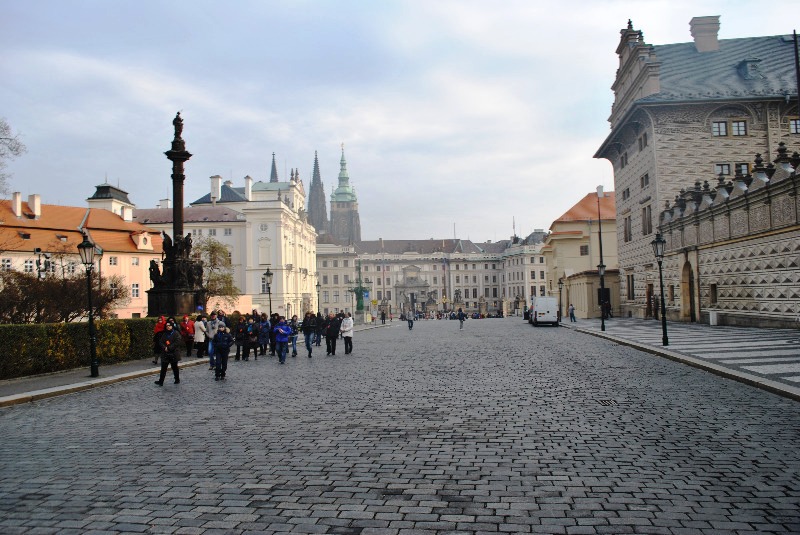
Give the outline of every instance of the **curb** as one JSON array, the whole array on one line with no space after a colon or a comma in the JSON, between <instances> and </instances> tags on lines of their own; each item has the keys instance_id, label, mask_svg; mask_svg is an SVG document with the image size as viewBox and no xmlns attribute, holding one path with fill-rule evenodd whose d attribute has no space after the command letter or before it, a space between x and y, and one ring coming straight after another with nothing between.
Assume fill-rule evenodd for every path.
<instances>
[{"instance_id":1,"label":"curb","mask_svg":"<svg viewBox=\"0 0 800 535\"><path fill-rule=\"evenodd\" d=\"M0 397L0 408L20 404L36 401L49 398L83 391L124 381L154 375L160 373L160 367L155 369L141 370L98 379L82 381L77 383L33 391L4 397ZM192 367L207 362L206 358L195 359L181 363L180 368Z\"/></svg>"},{"instance_id":2,"label":"curb","mask_svg":"<svg viewBox=\"0 0 800 535\"><path fill-rule=\"evenodd\" d=\"M761 377L734 370L690 356L643 344L601 332L577 327L566 327L572 330L608 340L677 362L689 365L728 379L734 380L796 401L800 401L800 388L798 388Z\"/></svg>"}]
</instances>

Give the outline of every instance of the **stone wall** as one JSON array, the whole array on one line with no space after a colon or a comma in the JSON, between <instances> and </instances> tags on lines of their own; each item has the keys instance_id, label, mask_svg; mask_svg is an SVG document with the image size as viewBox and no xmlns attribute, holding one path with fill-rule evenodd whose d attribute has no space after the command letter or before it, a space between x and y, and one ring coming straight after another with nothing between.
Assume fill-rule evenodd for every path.
<instances>
[{"instance_id":1,"label":"stone wall","mask_svg":"<svg viewBox=\"0 0 800 535\"><path fill-rule=\"evenodd\" d=\"M800 161L800 155L789 156L782 142L776 164L765 166L758 156L751 175L738 175L730 182L719 181L713 190L708 184L696 183L693 190L680 192L673 205L660 214L660 230L667 242L664 265L665 287L670 283L676 287L669 314L672 319L684 319L688 317L693 300L698 321L730 325L769 327L800 327L800 206L797 201L799 176L795 169Z\"/></svg>"}]
</instances>

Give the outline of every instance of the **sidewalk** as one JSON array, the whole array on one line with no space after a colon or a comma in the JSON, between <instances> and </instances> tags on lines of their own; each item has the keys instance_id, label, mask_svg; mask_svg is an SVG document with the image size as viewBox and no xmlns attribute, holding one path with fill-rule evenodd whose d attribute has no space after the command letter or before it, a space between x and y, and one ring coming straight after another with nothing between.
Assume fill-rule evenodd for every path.
<instances>
[{"instance_id":1,"label":"sidewalk","mask_svg":"<svg viewBox=\"0 0 800 535\"><path fill-rule=\"evenodd\" d=\"M792 329L768 329L722 326L713 326L680 322L667 322L668 346L662 346L662 327L660 321L625 318L613 318L605 321L605 331L601 331L600 319L579 320L575 323L563 322L562 326L613 341L680 362L790 398L800 401L800 331Z\"/></svg>"},{"instance_id":2,"label":"sidewalk","mask_svg":"<svg viewBox=\"0 0 800 535\"><path fill-rule=\"evenodd\" d=\"M88 358L86 367L65 371L0 381L0 407L30 402L55 396L67 394L112 384L118 382L158 374L160 370L160 365L154 365L151 358L132 361L109 365L101 365L99 369L100 377L90 378ZM181 368L208 364L208 358L184 358L180 362ZM389 323L383 325L379 323L370 325L358 325L353 328L356 332L375 328L391 326ZM171 370L167 373L171 377Z\"/></svg>"}]
</instances>

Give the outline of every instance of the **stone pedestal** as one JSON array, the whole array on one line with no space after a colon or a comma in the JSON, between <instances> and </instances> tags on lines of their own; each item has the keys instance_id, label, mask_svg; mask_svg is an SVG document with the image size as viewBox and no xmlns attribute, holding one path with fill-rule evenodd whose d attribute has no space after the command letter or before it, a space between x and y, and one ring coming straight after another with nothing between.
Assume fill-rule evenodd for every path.
<instances>
[{"instance_id":1,"label":"stone pedestal","mask_svg":"<svg viewBox=\"0 0 800 535\"><path fill-rule=\"evenodd\" d=\"M193 291L189 290L162 288L154 288L147 291L148 295L148 316L155 316L163 315L178 318L184 315L194 316L199 313L205 313L205 292L201 290Z\"/></svg>"},{"instance_id":2,"label":"stone pedestal","mask_svg":"<svg viewBox=\"0 0 800 535\"><path fill-rule=\"evenodd\" d=\"M366 323L366 318L367 314L365 310L360 311L356 310L353 314L354 325L362 325Z\"/></svg>"}]
</instances>

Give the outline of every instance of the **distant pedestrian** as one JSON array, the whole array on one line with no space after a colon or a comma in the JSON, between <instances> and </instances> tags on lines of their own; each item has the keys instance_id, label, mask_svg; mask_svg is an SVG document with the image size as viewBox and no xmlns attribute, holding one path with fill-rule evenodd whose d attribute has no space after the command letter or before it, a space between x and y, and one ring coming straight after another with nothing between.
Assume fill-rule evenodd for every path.
<instances>
[{"instance_id":1,"label":"distant pedestrian","mask_svg":"<svg viewBox=\"0 0 800 535\"><path fill-rule=\"evenodd\" d=\"M349 354L352 353L353 347L352 341L353 335L353 331L354 323L350 312L347 312L345 317L342 321L340 331L344 340L345 354Z\"/></svg>"},{"instance_id":2,"label":"distant pedestrian","mask_svg":"<svg viewBox=\"0 0 800 535\"><path fill-rule=\"evenodd\" d=\"M216 359L215 366L215 380L224 380L226 376L227 364L231 347L234 343L234 339L230 333L230 329L224 326L219 328L217 333L213 341L215 348Z\"/></svg>"},{"instance_id":3,"label":"distant pedestrian","mask_svg":"<svg viewBox=\"0 0 800 535\"><path fill-rule=\"evenodd\" d=\"M221 326L225 326L224 322L219 320L216 313L212 312L206 325L207 329L208 348L209 364L209 370L215 369L215 356L213 342L214 337Z\"/></svg>"},{"instance_id":4,"label":"distant pedestrian","mask_svg":"<svg viewBox=\"0 0 800 535\"><path fill-rule=\"evenodd\" d=\"M163 386L164 381L168 367L171 367L174 377L174 384L180 383L178 363L178 359L176 354L179 336L171 323L167 323L164 330L159 337L159 344L161 352L161 364L160 379L154 382L159 386Z\"/></svg>"},{"instance_id":5,"label":"distant pedestrian","mask_svg":"<svg viewBox=\"0 0 800 535\"><path fill-rule=\"evenodd\" d=\"M321 339L323 335L324 331L324 327L325 319L320 312L317 312L315 320L316 320L315 335L314 343L317 347L321 347Z\"/></svg>"},{"instance_id":6,"label":"distant pedestrian","mask_svg":"<svg viewBox=\"0 0 800 535\"><path fill-rule=\"evenodd\" d=\"M258 356L259 334L259 323L255 323L256 316L250 316L248 320L246 328L246 336L243 360L249 360L249 355L252 348L254 356L254 360L257 360Z\"/></svg>"},{"instance_id":7,"label":"distant pedestrian","mask_svg":"<svg viewBox=\"0 0 800 535\"><path fill-rule=\"evenodd\" d=\"M162 314L158 319L154 326L153 333L153 354L154 352L153 364L158 364L158 360L161 354L160 341L160 335L165 331L166 319Z\"/></svg>"},{"instance_id":8,"label":"distant pedestrian","mask_svg":"<svg viewBox=\"0 0 800 535\"><path fill-rule=\"evenodd\" d=\"M269 345L269 338L271 329L271 325L267 316L266 313L262 313L260 317L259 325L258 344L258 349L261 356L264 356L266 352Z\"/></svg>"},{"instance_id":9,"label":"distant pedestrian","mask_svg":"<svg viewBox=\"0 0 800 535\"><path fill-rule=\"evenodd\" d=\"M188 315L184 315L179 327L182 340L183 339L185 346L187 358L191 356L194 343L194 322L190 320Z\"/></svg>"},{"instance_id":10,"label":"distant pedestrian","mask_svg":"<svg viewBox=\"0 0 800 535\"><path fill-rule=\"evenodd\" d=\"M466 315L460 307L458 310L457 317L459 321L459 330L463 330L463 327L465 319L466 319Z\"/></svg>"},{"instance_id":11,"label":"distant pedestrian","mask_svg":"<svg viewBox=\"0 0 800 535\"><path fill-rule=\"evenodd\" d=\"M335 355L337 339L340 334L341 320L332 313L334 312L330 312L325 325L325 332L327 351L327 355Z\"/></svg>"},{"instance_id":12,"label":"distant pedestrian","mask_svg":"<svg viewBox=\"0 0 800 535\"><path fill-rule=\"evenodd\" d=\"M308 358L312 358L313 340L316 335L317 327L316 317L313 312L307 312L302 322L301 327L304 336L305 344L308 354Z\"/></svg>"},{"instance_id":13,"label":"distant pedestrian","mask_svg":"<svg viewBox=\"0 0 800 535\"><path fill-rule=\"evenodd\" d=\"M385 311L381 311L380 317L381 319L381 323L384 324L386 323L386 313Z\"/></svg>"},{"instance_id":14,"label":"distant pedestrian","mask_svg":"<svg viewBox=\"0 0 800 535\"><path fill-rule=\"evenodd\" d=\"M411 330L413 329L414 319L414 311L410 311L406 314L406 318L408 323L408 329Z\"/></svg>"},{"instance_id":15,"label":"distant pedestrian","mask_svg":"<svg viewBox=\"0 0 800 535\"><path fill-rule=\"evenodd\" d=\"M203 354L207 352L208 343L207 334L206 317L203 315L199 315L194 323L194 342L197 349L197 358L202 358Z\"/></svg>"},{"instance_id":16,"label":"distant pedestrian","mask_svg":"<svg viewBox=\"0 0 800 535\"><path fill-rule=\"evenodd\" d=\"M233 335L236 346L235 360L238 361L242 358L242 349L246 347L247 329L248 325L245 321L245 317L240 315L238 321L233 330Z\"/></svg>"},{"instance_id":17,"label":"distant pedestrian","mask_svg":"<svg viewBox=\"0 0 800 535\"><path fill-rule=\"evenodd\" d=\"M575 313L575 309L574 305L570 303L570 304L568 308L568 312L570 320L570 322L576 322Z\"/></svg>"},{"instance_id":18,"label":"distant pedestrian","mask_svg":"<svg viewBox=\"0 0 800 535\"><path fill-rule=\"evenodd\" d=\"M297 339L299 335L299 324L297 315L293 315L291 319L288 324L291 329L291 331L289 343L291 347L292 353L292 357L297 357Z\"/></svg>"}]
</instances>

